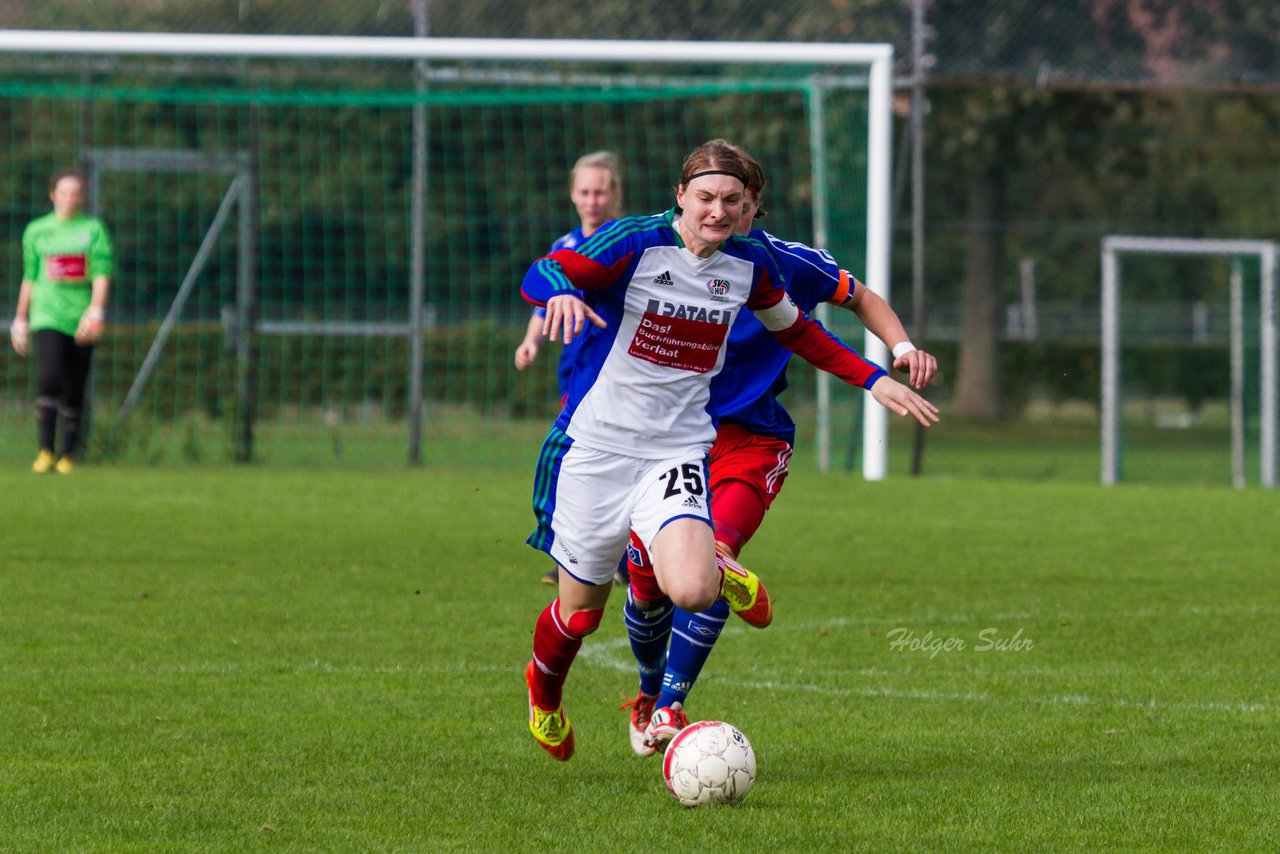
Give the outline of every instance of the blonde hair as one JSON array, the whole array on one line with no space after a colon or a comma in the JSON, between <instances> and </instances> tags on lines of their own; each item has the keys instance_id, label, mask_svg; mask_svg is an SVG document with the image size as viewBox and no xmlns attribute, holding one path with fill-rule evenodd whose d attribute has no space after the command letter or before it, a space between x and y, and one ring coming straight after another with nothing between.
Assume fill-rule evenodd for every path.
<instances>
[{"instance_id":1,"label":"blonde hair","mask_svg":"<svg viewBox=\"0 0 1280 854\"><path fill-rule=\"evenodd\" d=\"M610 210L611 218L616 218L621 215L623 191L622 177L618 158L613 152L606 150L600 150L585 154L578 158L570 172L569 181L569 188L571 193L579 170L590 168L600 168L610 173L611 187L615 192L615 201Z\"/></svg>"}]
</instances>

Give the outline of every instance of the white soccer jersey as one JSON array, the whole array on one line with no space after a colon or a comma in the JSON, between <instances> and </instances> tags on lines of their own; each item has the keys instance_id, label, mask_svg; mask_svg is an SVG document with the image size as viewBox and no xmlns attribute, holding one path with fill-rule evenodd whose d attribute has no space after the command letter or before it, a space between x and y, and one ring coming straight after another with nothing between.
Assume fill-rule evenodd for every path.
<instances>
[{"instance_id":1,"label":"white soccer jersey","mask_svg":"<svg viewBox=\"0 0 1280 854\"><path fill-rule=\"evenodd\" d=\"M781 279L769 254L758 242L734 236L709 258L699 258L685 248L673 224L673 211L661 216L622 219L596 233L572 252L557 252L537 262L525 278L524 294L540 304L556 294L583 289L586 299L608 324L607 329L592 329L578 354L565 408L556 424L570 439L590 447L634 457L658 459L689 448L709 449L716 434L709 408L711 379L722 369L729 329L744 309L769 310L785 300Z\"/></svg>"}]
</instances>

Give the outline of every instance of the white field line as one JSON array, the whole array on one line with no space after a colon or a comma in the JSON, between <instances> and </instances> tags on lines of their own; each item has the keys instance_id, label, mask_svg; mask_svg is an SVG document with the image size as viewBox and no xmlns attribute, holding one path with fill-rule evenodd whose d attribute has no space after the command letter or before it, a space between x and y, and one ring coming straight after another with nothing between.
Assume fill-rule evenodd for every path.
<instances>
[{"instance_id":1,"label":"white field line","mask_svg":"<svg viewBox=\"0 0 1280 854\"><path fill-rule=\"evenodd\" d=\"M1256 616L1280 613L1280 605L1268 604L1257 604L1248 606L1233 606L1213 607L1190 605L1175 609L1141 609L1128 611L1077 613L1062 611L1029 611L994 613L977 613L938 615L836 617L828 619L798 623L777 622L767 630L814 630L860 626L895 626L926 627L938 624L950 624L989 625L1014 621L1085 622L1117 620L1134 620L1205 616Z\"/></svg>"},{"instance_id":2,"label":"white field line","mask_svg":"<svg viewBox=\"0 0 1280 854\"><path fill-rule=\"evenodd\" d=\"M1035 697L997 697L984 692L953 692L919 689L898 689L881 685L849 686L824 685L812 682L788 682L773 680L739 680L736 684L749 689L771 692L802 693L831 696L911 700L930 702L1000 703L1105 708L1200 713L1257 714L1272 711L1267 704L1211 701L1198 703L1166 702L1153 697L1144 699L1091 697L1086 695L1058 695ZM637 667L629 654L627 638L620 638L594 643L588 639L578 657L599 666L634 675ZM865 678L884 677L889 671L872 668L849 673Z\"/></svg>"},{"instance_id":3,"label":"white field line","mask_svg":"<svg viewBox=\"0 0 1280 854\"><path fill-rule=\"evenodd\" d=\"M901 689L878 685L850 686L825 685L814 682L787 682L775 680L742 680L738 684L749 689L769 692L877 699L915 700L926 702L1002 703L1202 713L1259 714L1272 711L1268 704L1213 701L1196 703L1168 702L1157 699L1102 698L1076 694L1033 697L996 697L984 692L954 692L920 689ZM388 665L384 666L340 665L315 660L292 670L337 675L385 675L438 676L518 673L519 667L446 662L429 665ZM236 675L249 677L280 676L278 668L267 672L257 668L245 668L235 663L207 661L173 667L75 668L75 673L144 672L154 675ZM585 643L578 659L609 670L635 675L635 664L630 657L626 637ZM864 668L847 674L867 679L883 679L893 672L880 668ZM59 669L48 673L64 676L70 671Z\"/></svg>"},{"instance_id":4,"label":"white field line","mask_svg":"<svg viewBox=\"0 0 1280 854\"><path fill-rule=\"evenodd\" d=\"M847 686L824 685L813 682L785 682L774 680L742 680L738 684L754 690L852 697L913 700L930 702L1003 703L1206 713L1259 714L1273 711L1268 704L1218 701L1191 703L1162 701L1154 697L1144 699L1091 697L1087 695L1058 695L1035 697L996 697L984 692L953 692L917 689L897 689L881 685ZM1238 616L1276 614L1280 607L1262 604L1248 607L1220 607L1186 606L1173 611L1149 609L1123 612L1079 614L1060 612L1014 612L976 616L972 614L900 618L840 618L794 623L778 622L767 631L806 631L859 626L914 626L922 629L939 624L976 624L1008 623L1015 620L1085 621L1164 618L1176 616ZM343 675L412 675L502 674L514 672L511 666L481 665L459 662L443 662L427 665L337 665L317 659L294 670ZM204 661L174 667L74 668L76 673L95 672L145 671L154 674L262 676L265 672L230 662ZM605 668L629 674L636 673L626 637L610 639L587 639L578 658ZM894 672L881 668L863 668L846 674L867 679L884 679ZM732 635L755 632L731 623L725 632ZM59 669L49 675L66 675L67 670Z\"/></svg>"}]
</instances>

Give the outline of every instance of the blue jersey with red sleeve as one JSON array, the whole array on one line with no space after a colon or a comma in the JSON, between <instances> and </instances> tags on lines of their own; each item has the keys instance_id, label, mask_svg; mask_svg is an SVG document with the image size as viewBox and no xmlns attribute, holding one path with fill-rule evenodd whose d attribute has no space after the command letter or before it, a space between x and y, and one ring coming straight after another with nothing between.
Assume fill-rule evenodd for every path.
<instances>
[{"instance_id":1,"label":"blue jersey with red sleeve","mask_svg":"<svg viewBox=\"0 0 1280 854\"><path fill-rule=\"evenodd\" d=\"M718 419L735 423L754 433L776 437L794 444L795 423L776 397L787 387L786 368L791 355L754 316L743 316L731 331L724 369L713 384L713 410ZM830 253L799 243L784 241L760 229L754 229L750 235L768 248L785 280L788 293L799 309L807 314L823 302L841 303L852 294L856 281L848 272L840 268ZM834 342L838 340L814 321ZM877 378L885 373L877 367Z\"/></svg>"}]
</instances>

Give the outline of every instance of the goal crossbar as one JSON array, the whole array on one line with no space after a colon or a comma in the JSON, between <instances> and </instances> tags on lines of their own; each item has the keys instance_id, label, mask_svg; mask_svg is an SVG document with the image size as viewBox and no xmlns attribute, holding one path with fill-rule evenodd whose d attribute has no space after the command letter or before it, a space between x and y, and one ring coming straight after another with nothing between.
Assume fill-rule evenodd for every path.
<instances>
[{"instance_id":1,"label":"goal crossbar","mask_svg":"<svg viewBox=\"0 0 1280 854\"><path fill-rule=\"evenodd\" d=\"M893 58L893 45L876 43L691 42L687 41L366 37L99 32L31 30L0 30L0 52L118 55L231 57L314 59L545 61L623 62L699 65L704 64L748 64L868 65Z\"/></svg>"}]
</instances>

